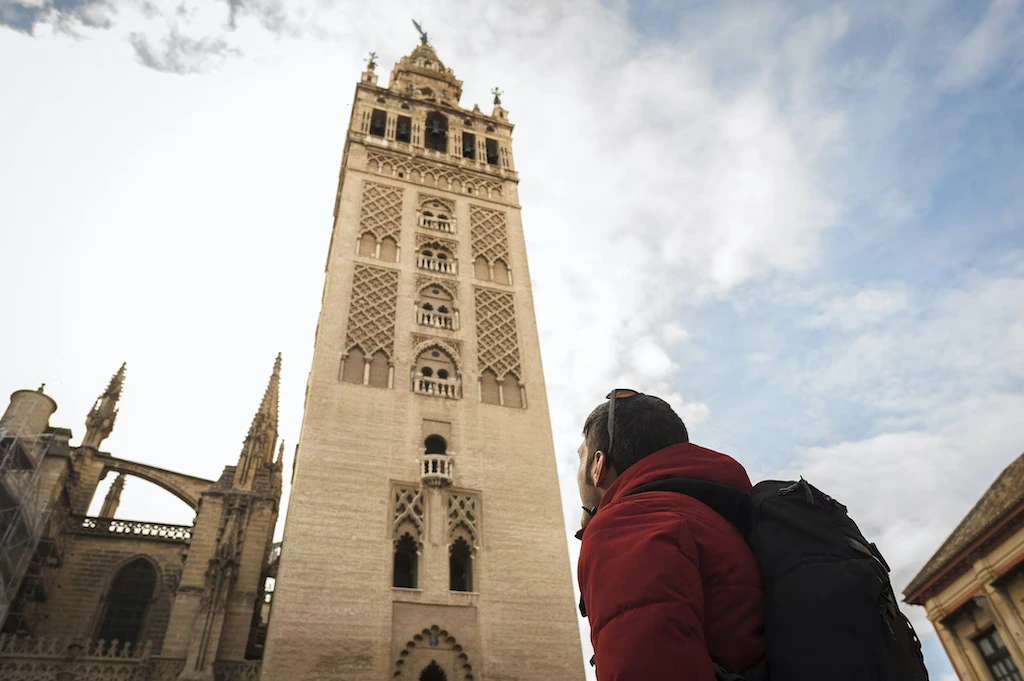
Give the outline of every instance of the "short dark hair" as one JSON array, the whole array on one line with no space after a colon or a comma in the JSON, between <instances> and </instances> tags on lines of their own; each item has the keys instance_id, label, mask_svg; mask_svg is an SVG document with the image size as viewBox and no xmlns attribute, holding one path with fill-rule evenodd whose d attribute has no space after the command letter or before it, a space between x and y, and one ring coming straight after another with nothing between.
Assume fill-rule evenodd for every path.
<instances>
[{"instance_id":1,"label":"short dark hair","mask_svg":"<svg viewBox=\"0 0 1024 681\"><path fill-rule=\"evenodd\" d=\"M688 432L682 420L665 400L649 395L638 395L633 397L617 399L615 407L615 441L609 462L620 475L632 465L651 454L672 445L689 442ZM592 457L597 450L608 452L608 403L604 402L592 411L584 423L583 434Z\"/></svg>"}]
</instances>

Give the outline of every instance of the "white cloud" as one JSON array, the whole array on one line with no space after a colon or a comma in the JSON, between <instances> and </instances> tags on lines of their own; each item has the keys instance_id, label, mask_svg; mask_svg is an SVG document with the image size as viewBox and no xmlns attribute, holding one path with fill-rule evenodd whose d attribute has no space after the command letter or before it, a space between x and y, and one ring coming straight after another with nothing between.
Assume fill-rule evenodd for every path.
<instances>
[{"instance_id":1,"label":"white cloud","mask_svg":"<svg viewBox=\"0 0 1024 681\"><path fill-rule=\"evenodd\" d=\"M818 312L802 320L802 325L811 328L838 327L846 331L858 330L868 326L875 326L892 316L906 310L910 304L908 292L900 288L881 289L880 288L861 290L851 295L833 297L820 304Z\"/></svg>"},{"instance_id":2,"label":"white cloud","mask_svg":"<svg viewBox=\"0 0 1024 681\"><path fill-rule=\"evenodd\" d=\"M939 76L939 86L954 91L959 91L985 78L1001 63L1007 52L1018 49L1024 33L1024 27L1017 12L1021 6L1020 0L991 0L984 15L974 28L955 46L945 68Z\"/></svg>"}]
</instances>

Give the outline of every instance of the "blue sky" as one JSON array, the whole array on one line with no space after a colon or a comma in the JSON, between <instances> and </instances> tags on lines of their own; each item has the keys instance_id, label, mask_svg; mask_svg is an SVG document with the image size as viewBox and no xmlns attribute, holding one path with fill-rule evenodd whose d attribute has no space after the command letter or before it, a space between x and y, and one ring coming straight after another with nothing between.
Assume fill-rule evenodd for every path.
<instances>
[{"instance_id":1,"label":"blue sky","mask_svg":"<svg viewBox=\"0 0 1024 681\"><path fill-rule=\"evenodd\" d=\"M378 51L382 74L416 43L410 17L423 21L440 56L466 84L462 105L488 104L490 87L501 85L515 130L516 157L567 526L578 524L574 473L581 420L611 385L628 385L667 396L684 416L696 441L736 456L755 478L804 475L843 501L893 565L893 584L901 589L989 484L1024 447L1024 162L1020 160L1024 131L1024 3L1018 0L882 3L527 2L507 3L184 2L0 0L0 63L18 65L1 71L0 249L26 255L0 271L12 318L62 333L7 335L0 390L46 383L62 408L53 421L81 433L85 410L123 359L130 365L122 412L108 446L115 454L212 477L235 458L277 350L284 351L281 436L295 442L318 305L338 163L354 85L368 50ZM189 521L177 503L132 480L123 495L122 516ZM952 674L920 609L908 609L924 639L934 678Z\"/></svg>"}]
</instances>

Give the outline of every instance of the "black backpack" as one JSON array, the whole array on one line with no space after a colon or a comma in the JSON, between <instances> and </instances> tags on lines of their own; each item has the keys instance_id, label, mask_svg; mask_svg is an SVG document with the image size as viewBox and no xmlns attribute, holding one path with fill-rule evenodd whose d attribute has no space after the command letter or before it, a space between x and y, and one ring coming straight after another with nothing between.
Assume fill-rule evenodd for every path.
<instances>
[{"instance_id":1,"label":"black backpack","mask_svg":"<svg viewBox=\"0 0 1024 681\"><path fill-rule=\"evenodd\" d=\"M902 614L888 578L889 567L875 545L867 541L847 514L847 508L802 479L798 482L765 481L756 485L749 496L733 488L698 480L665 478L631 489L626 495L655 491L679 492L697 499L730 521L744 535L758 562L763 581L767 678L777 681L928 681L920 642L908 619ZM764 680L766 671L759 669L738 676L718 669L718 677L724 681Z\"/></svg>"}]
</instances>

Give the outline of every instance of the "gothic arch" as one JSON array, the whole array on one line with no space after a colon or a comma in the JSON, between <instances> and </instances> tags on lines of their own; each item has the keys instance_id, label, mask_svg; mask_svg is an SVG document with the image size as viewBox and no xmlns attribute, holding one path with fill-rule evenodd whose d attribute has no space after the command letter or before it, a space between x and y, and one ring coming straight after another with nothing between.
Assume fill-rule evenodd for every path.
<instances>
[{"instance_id":1,"label":"gothic arch","mask_svg":"<svg viewBox=\"0 0 1024 681\"><path fill-rule=\"evenodd\" d=\"M453 305L457 303L458 298L457 291L457 285L449 280L431 279L417 285L416 294L418 298L426 288L439 288L443 290L451 296Z\"/></svg>"},{"instance_id":2,"label":"gothic arch","mask_svg":"<svg viewBox=\"0 0 1024 681\"><path fill-rule=\"evenodd\" d=\"M408 679L412 681L417 681L421 669L406 669L406 664L411 652L417 649L424 649L449 650L455 653L455 667L451 676L452 681L475 681L476 677L473 672L471 663L461 644L445 629L434 625L414 635L406 644L394 663L392 679Z\"/></svg>"},{"instance_id":3,"label":"gothic arch","mask_svg":"<svg viewBox=\"0 0 1024 681\"><path fill-rule=\"evenodd\" d=\"M434 349L438 350L448 355L454 363L457 375L461 379L463 372L463 368L459 354L455 347L442 339L428 339L421 342L414 347L412 351L413 360L411 369L415 369L416 362L422 353L429 350Z\"/></svg>"},{"instance_id":4,"label":"gothic arch","mask_svg":"<svg viewBox=\"0 0 1024 681\"><path fill-rule=\"evenodd\" d=\"M146 563L153 574L152 590L145 602L145 606L138 628L138 636L136 642L144 640L147 632L147 626L152 605L159 600L164 589L173 585L167 584L160 566L153 558L146 554L135 554L124 559L114 566L105 578L99 602L94 613L91 638L95 640L103 637L103 629L108 614L112 592L116 581L124 569L139 561Z\"/></svg>"}]
</instances>

